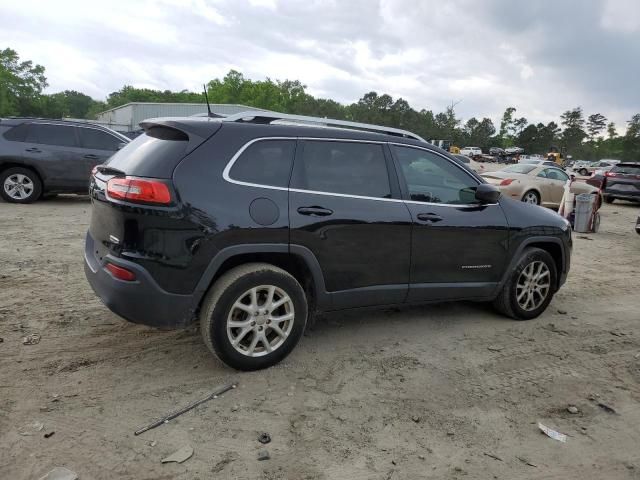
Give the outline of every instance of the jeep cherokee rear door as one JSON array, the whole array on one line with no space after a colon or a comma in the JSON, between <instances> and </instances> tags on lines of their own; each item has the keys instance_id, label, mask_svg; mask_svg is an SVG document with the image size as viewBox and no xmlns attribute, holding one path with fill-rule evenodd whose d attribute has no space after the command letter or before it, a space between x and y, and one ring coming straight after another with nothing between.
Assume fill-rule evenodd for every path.
<instances>
[{"instance_id":1,"label":"jeep cherokee rear door","mask_svg":"<svg viewBox=\"0 0 640 480\"><path fill-rule=\"evenodd\" d=\"M400 180L400 186L413 220L410 284L408 301L424 301L466 298L480 298L491 295L500 279L505 267L505 255L507 251L508 227L505 215L499 205L481 205L475 202L475 188L480 182L463 169L447 158L429 150L416 147L392 145Z\"/></svg>"},{"instance_id":2,"label":"jeep cherokee rear door","mask_svg":"<svg viewBox=\"0 0 640 480\"><path fill-rule=\"evenodd\" d=\"M297 150L289 197L290 225L290 244L305 246L316 256L322 271L327 291L331 293L333 306L337 308L400 303L406 299L409 278L411 217L407 208L399 198L400 194L387 145L382 143L341 140L301 139Z\"/></svg>"}]
</instances>

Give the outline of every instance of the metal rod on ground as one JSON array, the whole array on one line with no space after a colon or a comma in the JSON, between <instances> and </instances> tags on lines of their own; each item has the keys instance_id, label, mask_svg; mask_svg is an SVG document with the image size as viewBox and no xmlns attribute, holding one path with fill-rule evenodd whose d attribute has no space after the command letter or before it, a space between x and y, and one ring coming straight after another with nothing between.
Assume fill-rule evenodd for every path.
<instances>
[{"instance_id":1,"label":"metal rod on ground","mask_svg":"<svg viewBox=\"0 0 640 480\"><path fill-rule=\"evenodd\" d=\"M157 427L177 417L203 403L216 398L226 392L236 388L237 383L233 383L224 385L207 396L165 416L134 432L134 435L139 435L149 430Z\"/></svg>"}]
</instances>

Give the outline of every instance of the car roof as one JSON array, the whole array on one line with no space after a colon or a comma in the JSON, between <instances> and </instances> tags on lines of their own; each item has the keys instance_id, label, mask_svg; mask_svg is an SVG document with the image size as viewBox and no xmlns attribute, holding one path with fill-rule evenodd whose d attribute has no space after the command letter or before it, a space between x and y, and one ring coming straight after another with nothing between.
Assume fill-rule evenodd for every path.
<instances>
[{"instance_id":1,"label":"car roof","mask_svg":"<svg viewBox=\"0 0 640 480\"><path fill-rule=\"evenodd\" d=\"M196 117L160 117L144 120L140 125L145 129L155 125L162 125L180 127L191 130L200 135L217 130L221 124L223 129L247 129L254 130L255 137L264 136L287 136L366 140L412 145L435 151L449 153L427 142L401 136L356 129L352 128L294 123L290 122L274 123L233 122L218 118Z\"/></svg>"}]
</instances>

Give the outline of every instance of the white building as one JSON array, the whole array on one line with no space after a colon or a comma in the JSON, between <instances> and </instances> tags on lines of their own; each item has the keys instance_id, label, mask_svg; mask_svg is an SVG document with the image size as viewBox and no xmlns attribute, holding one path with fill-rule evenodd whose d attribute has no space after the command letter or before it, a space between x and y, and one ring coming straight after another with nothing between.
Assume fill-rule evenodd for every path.
<instances>
[{"instance_id":1,"label":"white building","mask_svg":"<svg viewBox=\"0 0 640 480\"><path fill-rule=\"evenodd\" d=\"M142 102L133 102L107 110L98 114L95 121L91 122L105 126L117 131L124 132L134 131L139 129L139 123L148 118L163 117L183 117L207 113L207 108L206 104L187 103L164 103ZM265 111L261 109L235 104L210 104L213 113L225 116L247 111Z\"/></svg>"}]
</instances>

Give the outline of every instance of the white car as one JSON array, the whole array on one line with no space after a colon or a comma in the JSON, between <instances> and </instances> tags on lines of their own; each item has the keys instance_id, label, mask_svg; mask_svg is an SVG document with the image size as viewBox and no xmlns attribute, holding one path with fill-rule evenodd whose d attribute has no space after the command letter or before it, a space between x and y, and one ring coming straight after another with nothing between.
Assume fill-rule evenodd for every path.
<instances>
[{"instance_id":1,"label":"white car","mask_svg":"<svg viewBox=\"0 0 640 480\"><path fill-rule=\"evenodd\" d=\"M524 149L519 147L509 147L505 149L505 153L509 155L513 155L520 154L524 153Z\"/></svg>"},{"instance_id":2,"label":"white car","mask_svg":"<svg viewBox=\"0 0 640 480\"><path fill-rule=\"evenodd\" d=\"M479 156L477 155L482 155L482 151L481 148L477 147L465 147L460 150L460 154L470 157Z\"/></svg>"}]
</instances>

